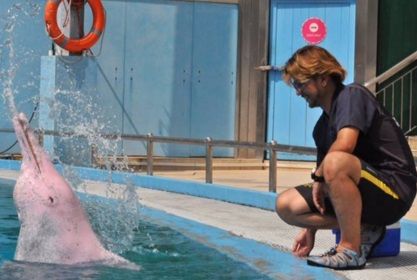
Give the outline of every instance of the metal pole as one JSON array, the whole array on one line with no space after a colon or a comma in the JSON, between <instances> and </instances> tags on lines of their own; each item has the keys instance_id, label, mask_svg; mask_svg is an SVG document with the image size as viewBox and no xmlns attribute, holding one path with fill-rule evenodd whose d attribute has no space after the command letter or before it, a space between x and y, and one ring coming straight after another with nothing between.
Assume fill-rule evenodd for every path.
<instances>
[{"instance_id":1,"label":"metal pole","mask_svg":"<svg viewBox=\"0 0 417 280\"><path fill-rule=\"evenodd\" d=\"M44 141L44 132L43 130L39 130L38 134L38 138L39 144L42 148L43 147Z\"/></svg>"},{"instance_id":2,"label":"metal pole","mask_svg":"<svg viewBox=\"0 0 417 280\"><path fill-rule=\"evenodd\" d=\"M84 19L85 9L84 9L86 1L82 0L72 0L70 7L70 35L69 37L77 39L84 37Z\"/></svg>"},{"instance_id":3,"label":"metal pole","mask_svg":"<svg viewBox=\"0 0 417 280\"><path fill-rule=\"evenodd\" d=\"M70 33L69 38L79 39L83 37L84 37L84 16L85 12L84 8L86 1L82 0L72 0L70 8L70 20L69 25ZM81 53L70 53L70 55L74 55L78 56L83 54Z\"/></svg>"},{"instance_id":4,"label":"metal pole","mask_svg":"<svg viewBox=\"0 0 417 280\"><path fill-rule=\"evenodd\" d=\"M153 176L153 137L152 133L148 133L150 134L147 134L147 175Z\"/></svg>"},{"instance_id":5,"label":"metal pole","mask_svg":"<svg viewBox=\"0 0 417 280\"><path fill-rule=\"evenodd\" d=\"M91 147L91 165L94 167L98 166L97 165L97 146L96 144L92 144Z\"/></svg>"},{"instance_id":6,"label":"metal pole","mask_svg":"<svg viewBox=\"0 0 417 280\"><path fill-rule=\"evenodd\" d=\"M276 192L277 176L277 152L275 148L277 145L276 141L272 140L270 143L270 155L269 174L269 192Z\"/></svg>"},{"instance_id":7,"label":"metal pole","mask_svg":"<svg viewBox=\"0 0 417 280\"><path fill-rule=\"evenodd\" d=\"M213 183L213 165L212 161L213 153L212 139L209 137L207 137L206 140L206 173L205 175L206 179L206 183Z\"/></svg>"}]
</instances>

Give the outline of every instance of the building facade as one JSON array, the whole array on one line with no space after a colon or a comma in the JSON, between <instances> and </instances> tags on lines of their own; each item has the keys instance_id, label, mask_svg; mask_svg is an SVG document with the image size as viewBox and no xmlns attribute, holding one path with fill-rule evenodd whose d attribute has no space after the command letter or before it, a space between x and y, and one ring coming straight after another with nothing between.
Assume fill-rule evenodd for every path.
<instances>
[{"instance_id":1,"label":"building facade","mask_svg":"<svg viewBox=\"0 0 417 280\"><path fill-rule=\"evenodd\" d=\"M307 44L315 44L325 47L337 57L348 72L347 81L363 83L380 74L416 50L415 18L411 12L417 8L417 2L410 0L391 1L386 0L185 0L103 0L107 16L106 29L101 41L92 49L97 70L81 75L76 75L78 91L90 92L94 87L101 108L104 112L108 133L139 134L202 139L209 137L215 139L244 141L261 143L274 140L281 144L314 147L311 133L315 123L321 110L310 110L302 99L296 96L293 89L283 83L279 69L296 49ZM15 77L16 88L22 88L17 96L18 107L30 116L37 102L24 102L39 99L40 57L51 53L51 42L44 32L43 14L41 9L39 14L29 18L21 17L23 22L12 32L18 46L23 46L30 61ZM407 105L392 105L393 113L408 121L407 126L412 128L417 122L413 112L417 110L417 94L412 95L411 90L414 84L412 72L406 95L400 99ZM175 157L204 156L204 148L164 144L156 147L156 155ZM266 155L261 151L246 150L216 149L214 155L219 157L262 158ZM145 153L146 147L131 141L123 141L119 152L128 155L140 155ZM0 3L0 12L6 19L15 0ZM2 51L2 69L6 69L12 58L9 51ZM91 23L92 16L88 6L85 10L85 31ZM6 20L0 32L0 38L9 38ZM0 147L5 149L14 136L2 134L6 140ZM7 117L2 117L1 128L10 128L11 124ZM305 159L293 155L281 154L282 159ZM260 71L258 66L272 66L271 71ZM0 109L3 115L8 116L5 103ZM43 7L45 1L33 0L36 5ZM397 95L392 94L386 100L395 100ZM37 123L36 113L33 122ZM59 61L65 64L65 58ZM82 88L88 84L89 89Z\"/></svg>"}]
</instances>

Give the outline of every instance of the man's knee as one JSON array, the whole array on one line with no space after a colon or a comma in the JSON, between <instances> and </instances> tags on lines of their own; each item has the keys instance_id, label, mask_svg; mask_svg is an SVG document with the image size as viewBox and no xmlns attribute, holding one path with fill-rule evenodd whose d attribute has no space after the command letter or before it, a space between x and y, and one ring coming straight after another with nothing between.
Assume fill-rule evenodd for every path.
<instances>
[{"instance_id":1,"label":"man's knee","mask_svg":"<svg viewBox=\"0 0 417 280\"><path fill-rule=\"evenodd\" d=\"M334 180L337 176L350 176L352 173L354 168L358 169L357 168L358 162L360 167L360 161L356 157L351 154L344 152L337 151L328 153L323 161L323 175L325 178L326 182L330 182Z\"/></svg>"},{"instance_id":2,"label":"man's knee","mask_svg":"<svg viewBox=\"0 0 417 280\"><path fill-rule=\"evenodd\" d=\"M285 212L287 202L285 198L285 192L277 196L276 200L275 209L279 216L284 210Z\"/></svg>"},{"instance_id":3,"label":"man's knee","mask_svg":"<svg viewBox=\"0 0 417 280\"><path fill-rule=\"evenodd\" d=\"M293 188L283 192L283 193L279 194L276 200L276 211L279 217L284 221L289 224L293 224L297 220L297 216L302 213L305 213L309 211L309 207L304 199L295 188Z\"/></svg>"},{"instance_id":4,"label":"man's knee","mask_svg":"<svg viewBox=\"0 0 417 280\"><path fill-rule=\"evenodd\" d=\"M290 215L291 210L290 203L291 200L290 199L289 191L285 191L277 196L275 208L278 215L281 219L285 220L285 218L289 215Z\"/></svg>"}]
</instances>

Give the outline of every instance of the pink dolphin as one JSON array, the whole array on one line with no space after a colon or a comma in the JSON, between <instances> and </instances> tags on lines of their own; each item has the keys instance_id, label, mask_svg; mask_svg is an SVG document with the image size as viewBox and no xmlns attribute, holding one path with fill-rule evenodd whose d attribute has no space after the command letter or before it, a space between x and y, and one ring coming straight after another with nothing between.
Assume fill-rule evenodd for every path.
<instances>
[{"instance_id":1,"label":"pink dolphin","mask_svg":"<svg viewBox=\"0 0 417 280\"><path fill-rule=\"evenodd\" d=\"M23 158L21 168L21 173L16 183L14 191L14 199L21 225L15 256L15 260L32 262L66 264L77 264L89 262L97 262L109 265L120 266L139 270L138 266L107 250L102 246L92 229L81 203L67 182L55 169L49 158L38 142L24 114L20 113L13 118L13 124L21 150Z\"/></svg>"}]
</instances>

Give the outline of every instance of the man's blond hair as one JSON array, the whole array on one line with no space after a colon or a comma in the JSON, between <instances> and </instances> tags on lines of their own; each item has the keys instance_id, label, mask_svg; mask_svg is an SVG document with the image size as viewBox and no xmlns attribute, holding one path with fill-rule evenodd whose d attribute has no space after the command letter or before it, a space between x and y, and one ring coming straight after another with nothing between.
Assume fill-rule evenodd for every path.
<instances>
[{"instance_id":1,"label":"man's blond hair","mask_svg":"<svg viewBox=\"0 0 417 280\"><path fill-rule=\"evenodd\" d=\"M287 62L283 68L283 78L286 83L290 84L292 80L295 80L302 83L306 82L311 79L321 76L330 75L335 82L340 83L344 81L346 74L346 72L334 56L330 54L327 50L321 47L313 45L308 45L297 50Z\"/></svg>"}]
</instances>

